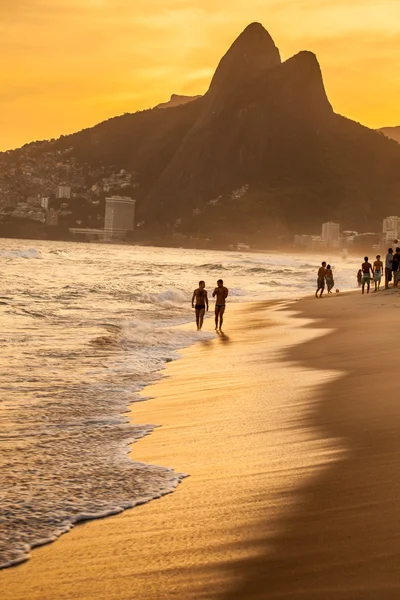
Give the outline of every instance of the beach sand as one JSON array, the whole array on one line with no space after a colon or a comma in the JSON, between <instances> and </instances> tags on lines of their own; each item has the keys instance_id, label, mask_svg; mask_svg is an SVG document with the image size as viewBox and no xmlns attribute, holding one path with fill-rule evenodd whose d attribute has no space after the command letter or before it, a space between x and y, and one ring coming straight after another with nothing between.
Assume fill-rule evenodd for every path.
<instances>
[{"instance_id":1,"label":"beach sand","mask_svg":"<svg viewBox=\"0 0 400 600\"><path fill-rule=\"evenodd\" d=\"M226 315L226 334L184 350L182 359L168 365L165 378L145 390L143 395L154 399L132 405L131 417L135 422L163 425L132 446L132 459L171 467L191 475L172 494L114 517L80 525L55 543L35 550L29 563L0 572L1 600L56 600L78 598L85 600L251 599L255 598L383 600L400 597L400 531L398 526L400 487L400 403L397 388L397 358L400 294L391 290L368 296L340 295L320 300L305 299L286 307L258 304L230 307Z\"/></svg>"}]
</instances>

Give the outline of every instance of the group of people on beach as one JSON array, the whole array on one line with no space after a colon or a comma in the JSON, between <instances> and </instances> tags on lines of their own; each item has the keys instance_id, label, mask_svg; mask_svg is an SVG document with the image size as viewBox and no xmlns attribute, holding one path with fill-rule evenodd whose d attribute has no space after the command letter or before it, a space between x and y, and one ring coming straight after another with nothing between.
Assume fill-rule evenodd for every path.
<instances>
[{"instance_id":1,"label":"group of people on beach","mask_svg":"<svg viewBox=\"0 0 400 600\"><path fill-rule=\"evenodd\" d=\"M381 281L383 274L383 263L380 255L377 255L375 261L372 266L367 257L364 258L364 262L358 272L357 277L358 286L362 288L362 293L364 294L365 285L367 285L367 294L370 290L370 282L372 277L375 284L375 292L379 291ZM400 280L400 247L396 247L396 252L394 253L393 249L389 247L385 262L385 289L389 289L389 284L393 279L393 287L397 288Z\"/></svg>"},{"instance_id":2,"label":"group of people on beach","mask_svg":"<svg viewBox=\"0 0 400 600\"><path fill-rule=\"evenodd\" d=\"M209 308L208 294L205 288L205 283L203 280L199 282L199 287L194 290L192 298L192 306L195 310L197 330L202 330L205 313ZM217 286L214 290L212 296L216 298L215 311L215 331L222 331L223 319L226 306L226 299L228 296L229 291L223 284L223 280L219 279L217 282Z\"/></svg>"},{"instance_id":3,"label":"group of people on beach","mask_svg":"<svg viewBox=\"0 0 400 600\"><path fill-rule=\"evenodd\" d=\"M384 266L380 255L378 254L373 264L369 263L369 258L366 256L357 274L357 280L358 286L362 288L362 294L365 294L365 286L368 294L370 291L371 279L374 283L374 292L380 291L380 286L383 275ZM396 247L396 252L394 253L393 249L389 247L385 262L385 289L389 289L389 284L393 279L393 287L397 288L400 280L400 247ZM334 286L333 272L330 265L323 261L318 271L317 280L317 289L315 294L316 298L321 298L326 286L329 293L331 293Z\"/></svg>"}]
</instances>

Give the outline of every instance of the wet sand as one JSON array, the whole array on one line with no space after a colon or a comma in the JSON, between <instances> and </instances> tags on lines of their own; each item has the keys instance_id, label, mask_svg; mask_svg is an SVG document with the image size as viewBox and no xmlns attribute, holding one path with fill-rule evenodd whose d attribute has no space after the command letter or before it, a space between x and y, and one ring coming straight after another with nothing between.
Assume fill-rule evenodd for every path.
<instances>
[{"instance_id":1,"label":"wet sand","mask_svg":"<svg viewBox=\"0 0 400 600\"><path fill-rule=\"evenodd\" d=\"M400 597L400 543L398 498L400 494L400 411L397 388L397 358L400 294L391 290L367 297L342 295L320 300L305 299L285 309L259 304L230 308L226 316L226 334L187 349L181 359L167 366L167 377L144 391L154 399L133 405L131 416L137 422L163 425L133 446L132 459L171 466L190 475L173 494L108 519L82 524L54 544L35 550L29 563L0 573L2 600L121 599L245 599L260 598L382 600Z\"/></svg>"}]
</instances>

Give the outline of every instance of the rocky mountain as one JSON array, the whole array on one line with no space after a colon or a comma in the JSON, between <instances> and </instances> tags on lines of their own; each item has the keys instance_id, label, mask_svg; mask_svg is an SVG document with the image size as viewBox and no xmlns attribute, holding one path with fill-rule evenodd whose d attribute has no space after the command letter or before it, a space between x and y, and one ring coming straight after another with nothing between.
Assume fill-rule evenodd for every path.
<instances>
[{"instance_id":1,"label":"rocky mountain","mask_svg":"<svg viewBox=\"0 0 400 600\"><path fill-rule=\"evenodd\" d=\"M379 131L389 138L394 140L400 143L400 126L396 126L394 127L386 127L378 129L378 131Z\"/></svg>"},{"instance_id":2,"label":"rocky mountain","mask_svg":"<svg viewBox=\"0 0 400 600\"><path fill-rule=\"evenodd\" d=\"M400 186L400 147L395 141L335 113L327 97L319 64L314 54L303 51L283 63L273 39L259 23L253 23L245 29L220 62L206 94L187 103L170 107L168 111L155 109L113 118L89 129L48 142L35 143L0 157L0 185L14 168L12 178L15 185L15 168L29 160L29 171L33 180L46 183L46 168L54 177L54 170L64 164L63 177L67 183L70 171L83 181L89 193L103 194L105 182L113 181L112 193L118 193L118 172L124 172L124 194L131 193L138 201L138 218L145 229L236 240L250 235L255 239L271 239L297 232L319 232L321 221L338 220L344 229L380 230L382 218L399 210Z\"/></svg>"},{"instance_id":3,"label":"rocky mountain","mask_svg":"<svg viewBox=\"0 0 400 600\"><path fill-rule=\"evenodd\" d=\"M172 94L171 99L167 102L158 104L155 108L162 109L169 108L186 104L195 100L201 97L200 95L194 96L188 96Z\"/></svg>"}]
</instances>

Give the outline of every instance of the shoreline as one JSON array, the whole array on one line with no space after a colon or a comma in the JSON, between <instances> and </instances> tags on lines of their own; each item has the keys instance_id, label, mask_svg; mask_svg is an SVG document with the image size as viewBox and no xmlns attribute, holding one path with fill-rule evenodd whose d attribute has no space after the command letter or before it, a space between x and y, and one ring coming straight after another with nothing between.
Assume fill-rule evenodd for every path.
<instances>
[{"instance_id":1,"label":"shoreline","mask_svg":"<svg viewBox=\"0 0 400 600\"><path fill-rule=\"evenodd\" d=\"M362 297L360 293L340 294L327 303L308 298L271 307L261 303L230 306L226 316L226 335L184 349L182 358L167 365L166 377L143 390L152 399L131 405L134 422L162 424L132 446L132 460L167 466L190 475L173 494L113 517L81 524L51 545L35 550L29 562L0 572L3 600L59 600L75 598L78 585L82 600L151 600L181 597L185 600L278 598L303 599L389 600L400 594L398 560L400 541L396 526L400 513L396 505L400 484L396 476L400 461L400 444L397 440L400 420L392 358L400 301L399 291L390 290ZM372 321L371 331L363 325Z\"/></svg>"},{"instance_id":2,"label":"shoreline","mask_svg":"<svg viewBox=\"0 0 400 600\"><path fill-rule=\"evenodd\" d=\"M191 476L183 482L173 494L165 497L172 499L178 495L183 498L189 494L188 498L179 501L179 512L191 505L190 494L191 482L200 476L202 484L209 483L211 495L219 480L219 471L215 475L212 463L198 464L197 453L205 450L204 446L213 442L218 443L222 451L225 444L224 440L218 440L218 430L211 437L207 430L211 425L206 422L207 415L218 422L220 427L226 425L226 421L229 417L224 397L220 398L217 404L217 411L211 411L211 416L197 400L205 395L202 389L195 389L201 375L205 376L202 366L209 371L207 375L207 384L215 385L218 393L226 386L230 387L226 372L220 370L218 361L213 367L214 358L218 358L230 351L231 343L230 336L226 335L210 341L199 342L182 351L183 357L167 365L165 373L166 377L145 388L142 393L147 397L154 394L154 398L140 403L135 402L131 405L130 414L134 416L134 422L162 425L154 429L151 435L141 439L131 447L131 457L135 460L169 467L172 459L174 472L186 472ZM80 524L65 536L60 537L53 545L34 550L32 558L20 566L0 572L0 582L7 591L4 600L23 597L23 580L37 577L39 569L41 580L52 572L57 572L60 555L76 547L76 535L85 548L91 539L95 546L102 544L101 539L105 535L104 548L108 554L106 541L110 536L104 528L109 529L107 524L111 524L112 536L119 538L118 530L126 531L136 519L151 528L153 516L151 507L155 507L155 518L160 519L158 506L163 499L124 512L120 516ZM287 344L290 336L288 320L273 303L258 302L254 304L230 305L226 323L228 329L233 331L238 340L234 342L231 354L236 369L240 369L240 364L244 357L240 350L241 344L248 339L248 331L252 334L252 348L250 352L246 351L247 359L253 369L254 355L258 360L267 351L271 356ZM242 464L243 478L241 485L236 478L237 465L231 464L232 473L228 481L230 492L238 492L238 488L242 487L246 478L255 479L257 484L251 494L252 502L259 502L253 497L259 495L259 465L255 473L246 473L247 467ZM218 533L217 538L222 536L230 547L229 554L232 560L236 561L247 556L249 552L236 547L236 532L229 529ZM271 521L275 519L280 509L276 504L277 491L272 491L274 486L279 489L293 485L288 475L278 474L273 486L270 481L272 506ZM302 466L302 477L307 477L315 460L314 452L318 457L317 464L324 452L318 447L312 450ZM35 592L31 591L31 598L52 598L54 593L54 581L46 583ZM196 422L196 415L182 404L182 396L186 396L189 388L197 399L196 408L199 414ZM274 358L274 367L277 386L283 386L288 392L283 371L287 368L279 365L278 358ZM275 336L275 348L266 349L262 333L267 332L270 337L273 331ZM203 522L211 521L215 528L215 519L212 508L208 506L205 516L201 510ZM232 433L240 442L242 448L242 432L237 432L237 420L231 423ZM196 568L201 570L206 578L208 569L203 565L204 557L201 553ZM298 341L299 337L310 338L310 332L299 334L300 324L294 333L293 342ZM236 396L237 406L236 418L242 417L242 398ZM250 327L246 316L245 327L240 321L241 315L247 315L247 311L252 311ZM197 436L198 447L193 447L191 437L187 438L187 431ZM299 444L309 444L314 448L316 442L306 436ZM198 364L198 356L208 352L205 363ZM189 590L185 589L184 598L199 597ZM262 463L263 459L262 447L259 447L257 460ZM57 561L48 573L46 567L53 558ZM202 493L195 484L198 502L201 504ZM252 442L247 448L248 458L254 453ZM71 577L77 566L71 555ZM259 434L258 430L252 432L252 426L249 422L249 437ZM201 440L202 424L208 440ZM204 323L207 330L212 324L212 317ZM306 375L303 384L306 388L309 384L309 375ZM193 454L189 461L185 457L189 448ZM247 380L245 390L249 386L255 391L254 384ZM93 568L92 560L97 564L96 557L90 553L90 562ZM115 597L128 598L120 590ZM152 545L147 560L156 552ZM99 589L98 595L92 597L106 598ZM249 525L246 521L237 525L241 528ZM144 555L140 552L135 557L136 562ZM223 461L219 467L225 472L226 466ZM288 497L285 503L285 511L290 506ZM132 573L132 579L138 580L138 573ZM245 502L246 493L242 490L242 501ZM228 507L223 505L221 509L224 515ZM279 411L274 410L274 418L278 418ZM166 510L173 510L174 501ZM168 597L168 590L164 590L164 597ZM186 492L181 495L180 490L184 487ZM217 556L221 554L219 542ZM252 527L256 526L253 514ZM231 463L229 455L224 460ZM176 390L178 399L173 401ZM303 404L306 400L306 393L304 392ZM145 593L142 598L151 598ZM162 537L162 526L158 534ZM280 463L279 457L275 457L276 462ZM206 403L211 404L208 396ZM138 512L143 510L139 519ZM240 509L240 500L236 510ZM179 391L183 384L184 391ZM91 597L83 594L82 598ZM281 340L285 335L285 343ZM182 384L182 378L187 380ZM116 522L121 517L121 523ZM215 448L210 457L216 452ZM187 371L192 374L186 376ZM188 324L183 327L193 326Z\"/></svg>"}]
</instances>

